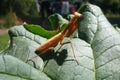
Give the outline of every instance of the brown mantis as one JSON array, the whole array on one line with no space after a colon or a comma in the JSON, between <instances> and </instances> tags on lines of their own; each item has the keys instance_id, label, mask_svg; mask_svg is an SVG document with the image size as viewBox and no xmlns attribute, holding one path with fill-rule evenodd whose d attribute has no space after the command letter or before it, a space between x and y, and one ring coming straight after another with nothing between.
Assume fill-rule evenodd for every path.
<instances>
[{"instance_id":1,"label":"brown mantis","mask_svg":"<svg viewBox=\"0 0 120 80\"><path fill-rule=\"evenodd\" d=\"M57 46L57 45L60 41L61 46L62 45L67 43L62 43L63 38L66 37L70 37L72 34L77 28L77 22L78 18L82 16L82 14L79 14L77 11L76 13L75 11L74 16L70 21L65 29L61 32L47 40L46 42L42 44L37 48L35 52L38 54L36 55L41 55L50 50ZM77 62L78 64L78 62L75 55L74 50L73 52L74 56ZM38 57L36 56L32 58ZM66 42L69 43L71 42ZM73 50L73 47L72 48Z\"/></svg>"}]
</instances>

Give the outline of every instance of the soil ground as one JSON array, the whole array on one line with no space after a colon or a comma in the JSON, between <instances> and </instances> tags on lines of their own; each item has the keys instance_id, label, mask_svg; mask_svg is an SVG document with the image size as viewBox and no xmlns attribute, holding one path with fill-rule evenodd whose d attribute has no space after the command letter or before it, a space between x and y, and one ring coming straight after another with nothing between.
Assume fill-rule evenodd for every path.
<instances>
[{"instance_id":1,"label":"soil ground","mask_svg":"<svg viewBox=\"0 0 120 80\"><path fill-rule=\"evenodd\" d=\"M8 29L0 29L0 35L8 33Z\"/></svg>"}]
</instances>

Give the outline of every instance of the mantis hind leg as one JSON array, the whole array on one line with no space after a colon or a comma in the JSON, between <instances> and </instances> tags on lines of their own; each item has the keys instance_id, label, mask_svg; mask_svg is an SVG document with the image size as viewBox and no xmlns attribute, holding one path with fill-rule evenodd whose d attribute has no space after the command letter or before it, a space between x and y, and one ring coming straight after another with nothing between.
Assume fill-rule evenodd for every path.
<instances>
[{"instance_id":1,"label":"mantis hind leg","mask_svg":"<svg viewBox=\"0 0 120 80\"><path fill-rule=\"evenodd\" d=\"M50 50L54 49L54 47L49 47L51 48L48 48L44 51L43 52L35 51L35 52L37 55L27 60L28 61L29 61L37 57Z\"/></svg>"},{"instance_id":2,"label":"mantis hind leg","mask_svg":"<svg viewBox=\"0 0 120 80\"><path fill-rule=\"evenodd\" d=\"M71 48L72 48L73 56L78 65L79 65L79 63L74 50L72 43L70 41L68 42L62 43L62 41L60 41L61 47L59 49L64 45L66 44L70 44Z\"/></svg>"}]
</instances>

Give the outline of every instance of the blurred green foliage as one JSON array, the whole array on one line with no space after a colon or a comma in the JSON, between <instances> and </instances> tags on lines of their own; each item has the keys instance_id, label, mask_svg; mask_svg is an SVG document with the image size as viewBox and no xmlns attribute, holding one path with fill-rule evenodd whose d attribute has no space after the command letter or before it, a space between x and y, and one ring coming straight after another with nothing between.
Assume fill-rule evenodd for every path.
<instances>
[{"instance_id":1,"label":"blurred green foliage","mask_svg":"<svg viewBox=\"0 0 120 80\"><path fill-rule=\"evenodd\" d=\"M90 2L95 4L101 7L101 8L104 12L106 14L118 14L116 15L120 14L120 0L90 0Z\"/></svg>"},{"instance_id":2,"label":"blurred green foliage","mask_svg":"<svg viewBox=\"0 0 120 80\"><path fill-rule=\"evenodd\" d=\"M6 14L6 15L1 17L0 20L0 29L3 28L8 28L14 25L15 23L13 16L15 16L12 14L14 13L10 11L10 12Z\"/></svg>"},{"instance_id":3,"label":"blurred green foliage","mask_svg":"<svg viewBox=\"0 0 120 80\"><path fill-rule=\"evenodd\" d=\"M3 34L1 35L0 36L0 51L5 49L6 48L7 48L9 43L7 42L9 42L9 38L8 34Z\"/></svg>"},{"instance_id":4,"label":"blurred green foliage","mask_svg":"<svg viewBox=\"0 0 120 80\"><path fill-rule=\"evenodd\" d=\"M16 24L16 18L17 20L16 16L17 17L21 19L25 17L26 16L32 16L33 17L34 16L35 17L39 15L37 11L36 5L36 1L35 3L36 0L1 0L0 5L0 28L5 28L3 27L8 28Z\"/></svg>"},{"instance_id":5,"label":"blurred green foliage","mask_svg":"<svg viewBox=\"0 0 120 80\"><path fill-rule=\"evenodd\" d=\"M27 19L29 17L38 17L38 16L40 17L39 13L37 11L36 4L36 0L1 0L0 3L0 28L5 27L9 28L10 27L14 25L15 24L15 20L13 19L14 17L12 13L16 13L14 14L18 16L17 17L21 18L24 22L25 20L23 19ZM107 17L120 17L120 0L89 0L89 2L97 5L100 6L103 11ZM74 4L75 2L80 1L88 1L86 0L70 0L70 3ZM51 0L54 1L60 1L58 0ZM43 0L38 0L41 1Z\"/></svg>"},{"instance_id":6,"label":"blurred green foliage","mask_svg":"<svg viewBox=\"0 0 120 80\"><path fill-rule=\"evenodd\" d=\"M36 6L32 6L36 4L35 2L36 0L1 0L1 2L0 2L0 15L4 16L3 15L5 15L11 11L15 12L18 16L23 16L23 15L26 15L29 16L29 15L34 15L34 14L37 14L35 12L37 12L37 9L35 8ZM33 11L34 10L34 11ZM33 13L32 12L33 12Z\"/></svg>"},{"instance_id":7,"label":"blurred green foliage","mask_svg":"<svg viewBox=\"0 0 120 80\"><path fill-rule=\"evenodd\" d=\"M29 15L35 16L33 15L38 15L37 8L35 8L36 6L35 7L36 3L36 0L1 0L0 5L0 15L4 15L10 11L11 10L17 14L19 16L24 15L31 16ZM110 13L108 12L112 13L116 13L116 14L120 13L120 0L89 0L90 3L94 3L101 7L102 9L105 13ZM72 2L76 2L74 1L69 1ZM85 1L87 0L82 0Z\"/></svg>"}]
</instances>

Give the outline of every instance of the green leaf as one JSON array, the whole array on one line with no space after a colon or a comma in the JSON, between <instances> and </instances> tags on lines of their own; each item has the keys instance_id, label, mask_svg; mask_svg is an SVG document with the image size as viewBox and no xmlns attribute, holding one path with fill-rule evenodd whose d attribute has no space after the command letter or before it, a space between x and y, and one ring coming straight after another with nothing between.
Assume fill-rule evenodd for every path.
<instances>
[{"instance_id":1,"label":"green leaf","mask_svg":"<svg viewBox=\"0 0 120 80\"><path fill-rule=\"evenodd\" d=\"M63 24L67 24L68 22L69 21L65 19L60 15L56 13L54 14L49 16L48 18L50 22L53 29L57 29L57 27L63 25Z\"/></svg>"},{"instance_id":2,"label":"green leaf","mask_svg":"<svg viewBox=\"0 0 120 80\"><path fill-rule=\"evenodd\" d=\"M20 26L13 27L13 28L9 30L9 32L11 40L9 48L1 52L0 59L0 79L4 79L8 80L13 79L33 79L32 77L36 78L38 80L43 80L47 79L56 80L119 80L120 78L120 34L108 21L102 12L100 8L94 5L90 4L85 4L85 6L82 10L83 17L79 19L78 24L79 24L78 28L78 32L79 38L74 38L70 39L68 38L64 38L63 42L66 42L71 41L73 48L73 51L71 45L71 44L66 44L62 46L59 44L51 51L48 52L39 57L35 58L30 61L26 61L29 59L35 56L35 50L40 44L44 43L47 39L41 36L36 35L26 30L22 25ZM36 73L32 73L31 77L27 76L30 74L28 69L32 69ZM17 67L19 73L15 73ZM12 68L16 69L15 70L15 71L11 72ZM76 60L79 62L79 66L76 61ZM15 65L13 63L20 63ZM6 65L10 65L8 66L6 68ZM76 58L74 56L75 53ZM5 74L10 74L8 75Z\"/></svg>"},{"instance_id":3,"label":"green leaf","mask_svg":"<svg viewBox=\"0 0 120 80\"><path fill-rule=\"evenodd\" d=\"M97 80L119 80L120 78L120 59L119 61L120 57L120 35L118 31L116 31L116 30L108 21L102 12L100 8L94 5L88 4L86 5L88 6L86 10L83 14L84 19L79 22L79 28L78 33L79 31L79 37L91 44L91 47L93 51L94 62L95 66L94 64L95 70L94 68L95 78Z\"/></svg>"},{"instance_id":4,"label":"green leaf","mask_svg":"<svg viewBox=\"0 0 120 80\"><path fill-rule=\"evenodd\" d=\"M25 29L29 30L28 31L40 36L47 38L50 38L60 32L65 28L68 23L68 20L64 19L61 15L57 14L52 14L54 15L49 16L49 18L48 18L51 24L53 29L57 29L55 30L51 30L53 31L47 30L46 30L42 27L38 25L30 24L25 24L23 25Z\"/></svg>"},{"instance_id":5,"label":"green leaf","mask_svg":"<svg viewBox=\"0 0 120 80\"><path fill-rule=\"evenodd\" d=\"M88 6L84 4L83 5L82 4L80 8L79 6L79 10L78 8L77 12L82 13L86 10Z\"/></svg>"},{"instance_id":6,"label":"green leaf","mask_svg":"<svg viewBox=\"0 0 120 80\"><path fill-rule=\"evenodd\" d=\"M46 41L46 39L41 37L37 35L35 35L29 32L21 25L20 26L16 26L10 29L9 31L10 39L11 41L9 46L8 49L4 50L5 51L0 52L0 79L3 80L22 80L20 79L27 80L51 80L43 71L44 63L43 65L43 60L41 58L37 57L29 61L27 60L37 55L34 52L36 47L40 44Z\"/></svg>"},{"instance_id":7,"label":"green leaf","mask_svg":"<svg viewBox=\"0 0 120 80\"><path fill-rule=\"evenodd\" d=\"M52 31L46 30L40 26L39 25L29 24L25 24L22 26L26 27L24 28L31 32L35 34L46 38L50 38L55 35L60 31L58 30L54 30Z\"/></svg>"},{"instance_id":8,"label":"green leaf","mask_svg":"<svg viewBox=\"0 0 120 80\"><path fill-rule=\"evenodd\" d=\"M21 24L20 26L16 26L10 29L9 32L10 38L11 42L10 40L10 44L8 48L9 49L7 49L0 53L5 55L8 54L6 55L11 55L16 57L21 60L25 62L29 59L36 55L34 52L36 47L40 45L38 44L41 44L46 41L46 38L41 37L37 35L35 35L26 30ZM38 58L36 58L32 60L36 63L36 67L41 70L43 69L43 60L37 57ZM31 61L27 62L32 66L34 66L34 63Z\"/></svg>"},{"instance_id":9,"label":"green leaf","mask_svg":"<svg viewBox=\"0 0 120 80\"><path fill-rule=\"evenodd\" d=\"M0 55L0 79L3 80L52 80L48 78L43 72L36 69L29 65L14 57L9 55Z\"/></svg>"}]
</instances>

